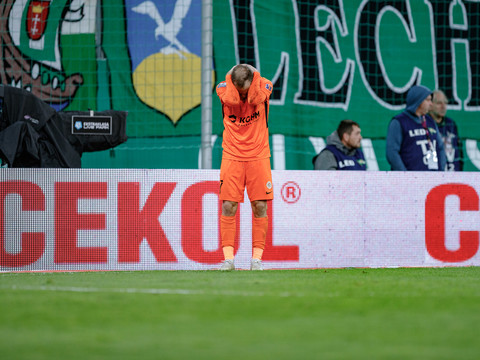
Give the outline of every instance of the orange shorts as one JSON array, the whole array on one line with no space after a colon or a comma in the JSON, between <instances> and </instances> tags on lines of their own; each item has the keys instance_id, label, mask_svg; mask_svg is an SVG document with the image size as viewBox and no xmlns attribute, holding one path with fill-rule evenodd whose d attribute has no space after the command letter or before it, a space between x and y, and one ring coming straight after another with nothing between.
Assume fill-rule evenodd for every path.
<instances>
[{"instance_id":1,"label":"orange shorts","mask_svg":"<svg viewBox=\"0 0 480 360\"><path fill-rule=\"evenodd\" d=\"M273 188L270 161L270 158L266 158L252 161L239 161L228 159L222 159L220 174L220 192L219 196L220 200L225 200L237 202L243 202L245 187L247 188L247 193L250 201L263 200L273 200Z\"/></svg>"}]
</instances>

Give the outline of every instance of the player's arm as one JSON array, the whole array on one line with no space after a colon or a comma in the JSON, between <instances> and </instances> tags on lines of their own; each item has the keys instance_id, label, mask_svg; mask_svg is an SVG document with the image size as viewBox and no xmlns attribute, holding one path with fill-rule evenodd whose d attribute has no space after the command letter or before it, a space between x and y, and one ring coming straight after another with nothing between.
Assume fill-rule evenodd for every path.
<instances>
[{"instance_id":1,"label":"player's arm","mask_svg":"<svg viewBox=\"0 0 480 360\"><path fill-rule=\"evenodd\" d=\"M258 72L255 72L250 88L248 92L248 103L253 105L257 105L264 102L269 99L273 89L272 82L265 78L262 78Z\"/></svg>"},{"instance_id":2,"label":"player's arm","mask_svg":"<svg viewBox=\"0 0 480 360\"><path fill-rule=\"evenodd\" d=\"M216 90L217 94L222 102L223 103L229 106L236 106L240 103L240 99L239 94L232 82L231 75L227 75L226 80L222 82L217 85Z\"/></svg>"}]
</instances>

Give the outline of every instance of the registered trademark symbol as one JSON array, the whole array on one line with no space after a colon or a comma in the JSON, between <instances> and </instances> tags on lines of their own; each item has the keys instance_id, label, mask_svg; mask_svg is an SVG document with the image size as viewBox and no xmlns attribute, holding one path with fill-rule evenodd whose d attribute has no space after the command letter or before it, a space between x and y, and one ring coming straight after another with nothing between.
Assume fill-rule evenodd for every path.
<instances>
[{"instance_id":1,"label":"registered trademark symbol","mask_svg":"<svg viewBox=\"0 0 480 360\"><path fill-rule=\"evenodd\" d=\"M281 191L281 195L284 201L288 203L295 203L300 199L301 195L301 190L298 184L292 181L290 181L285 183L282 187Z\"/></svg>"}]
</instances>

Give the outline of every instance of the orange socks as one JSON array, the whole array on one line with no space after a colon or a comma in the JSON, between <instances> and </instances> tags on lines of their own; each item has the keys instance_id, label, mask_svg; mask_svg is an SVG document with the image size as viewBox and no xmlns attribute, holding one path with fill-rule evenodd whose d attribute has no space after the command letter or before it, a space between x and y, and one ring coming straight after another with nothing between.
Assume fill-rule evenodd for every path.
<instances>
[{"instance_id":1,"label":"orange socks","mask_svg":"<svg viewBox=\"0 0 480 360\"><path fill-rule=\"evenodd\" d=\"M234 216L230 217L221 215L220 220L220 225L221 241L223 249L225 260L232 259L234 258L234 244L236 233L236 217Z\"/></svg>"},{"instance_id":2,"label":"orange socks","mask_svg":"<svg viewBox=\"0 0 480 360\"><path fill-rule=\"evenodd\" d=\"M236 232L236 216L230 217L222 215L221 214L220 221L221 242L225 260L232 259L234 258L234 244ZM261 218L252 218L252 245L253 251L252 258L261 260L265 244L268 227L268 217Z\"/></svg>"},{"instance_id":3,"label":"orange socks","mask_svg":"<svg viewBox=\"0 0 480 360\"><path fill-rule=\"evenodd\" d=\"M261 260L263 254L263 250L265 246L266 236L268 228L268 217L264 217L262 218L253 218L252 223L252 241L253 253L252 258Z\"/></svg>"}]
</instances>

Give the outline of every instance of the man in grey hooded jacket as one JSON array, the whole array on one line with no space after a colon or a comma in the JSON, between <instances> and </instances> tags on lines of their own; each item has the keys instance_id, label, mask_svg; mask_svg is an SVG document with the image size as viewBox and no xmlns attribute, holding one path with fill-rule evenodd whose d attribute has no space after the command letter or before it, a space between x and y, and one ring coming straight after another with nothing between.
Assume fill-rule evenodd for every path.
<instances>
[{"instance_id":1,"label":"man in grey hooded jacket","mask_svg":"<svg viewBox=\"0 0 480 360\"><path fill-rule=\"evenodd\" d=\"M446 160L443 142L436 123L428 114L432 104L432 91L424 86L414 86L407 92L406 105L406 109L392 119L389 125L386 141L386 155L392 170L407 171L407 170L418 171L445 171Z\"/></svg>"},{"instance_id":2,"label":"man in grey hooded jacket","mask_svg":"<svg viewBox=\"0 0 480 360\"><path fill-rule=\"evenodd\" d=\"M355 122L351 120L342 120L339 125L336 131L327 137L327 146L317 155L312 160L315 170L366 170L366 162L361 147L361 141L362 139L360 126Z\"/></svg>"}]
</instances>

